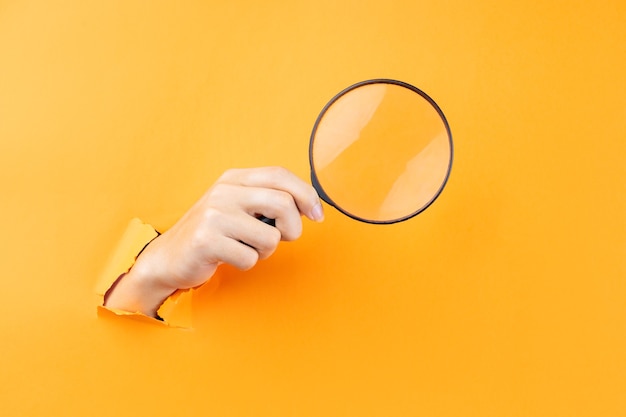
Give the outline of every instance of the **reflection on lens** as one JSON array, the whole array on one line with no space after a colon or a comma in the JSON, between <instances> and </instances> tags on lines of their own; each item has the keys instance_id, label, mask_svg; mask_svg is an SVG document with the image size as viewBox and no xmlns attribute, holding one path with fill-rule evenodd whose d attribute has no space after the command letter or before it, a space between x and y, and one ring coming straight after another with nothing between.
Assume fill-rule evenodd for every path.
<instances>
[{"instance_id":1,"label":"reflection on lens","mask_svg":"<svg viewBox=\"0 0 626 417\"><path fill-rule=\"evenodd\" d=\"M346 214L359 220L375 223L392 223L410 218L428 207L440 193L448 178L452 160L452 143L449 127L441 110L426 94L407 84L392 80L373 80L357 84L343 91L328 104L316 122L311 139L310 150L313 183L326 201Z\"/></svg>"}]
</instances>

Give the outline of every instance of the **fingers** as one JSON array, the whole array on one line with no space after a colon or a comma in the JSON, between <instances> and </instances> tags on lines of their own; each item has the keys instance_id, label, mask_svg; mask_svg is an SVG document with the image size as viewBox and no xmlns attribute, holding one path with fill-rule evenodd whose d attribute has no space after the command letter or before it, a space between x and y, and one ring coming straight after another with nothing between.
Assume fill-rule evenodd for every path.
<instances>
[{"instance_id":1,"label":"fingers","mask_svg":"<svg viewBox=\"0 0 626 417\"><path fill-rule=\"evenodd\" d=\"M285 192L291 196L300 214L301 214L314 221L322 221L324 216L322 206L318 195L314 188L286 169L281 167L262 167L264 168L242 169L236 169L230 170L224 173L218 182L237 184L248 187L252 187L277 190Z\"/></svg>"},{"instance_id":2,"label":"fingers","mask_svg":"<svg viewBox=\"0 0 626 417\"><path fill-rule=\"evenodd\" d=\"M248 269L254 265L258 260L266 259L274 253L281 239L281 233L277 228L266 224L250 216L241 215L223 216L222 222L223 236L229 239L225 244L228 248L225 248L224 252L219 254L220 261L232 264L241 269ZM251 249L256 255L249 254ZM228 251L231 249L234 250L234 254Z\"/></svg>"},{"instance_id":3,"label":"fingers","mask_svg":"<svg viewBox=\"0 0 626 417\"><path fill-rule=\"evenodd\" d=\"M286 169L278 167L266 167L247 169L233 169L225 172L207 193L200 205L212 215L203 229L217 231L215 235L229 238L220 240L212 239L211 250L217 261L231 264L241 269L248 269L260 259L265 259L275 251L280 240L294 240L300 237L302 230L301 214L315 221L323 221L323 213L320 200L315 189ZM261 215L275 220L275 227L271 227L257 219Z\"/></svg>"},{"instance_id":4,"label":"fingers","mask_svg":"<svg viewBox=\"0 0 626 417\"><path fill-rule=\"evenodd\" d=\"M218 207L217 202L227 202L218 209L223 210L224 214L245 213L248 217L246 225L242 224L246 218L238 217L239 228L249 230L258 230L258 226L263 223L257 220L257 217L262 216L275 220L275 225L281 239L289 241L299 238L302 232L302 222L300 212L292 195L284 191L274 189L242 186L222 183L214 186L211 191L211 207ZM250 225L250 219L254 220Z\"/></svg>"}]
</instances>

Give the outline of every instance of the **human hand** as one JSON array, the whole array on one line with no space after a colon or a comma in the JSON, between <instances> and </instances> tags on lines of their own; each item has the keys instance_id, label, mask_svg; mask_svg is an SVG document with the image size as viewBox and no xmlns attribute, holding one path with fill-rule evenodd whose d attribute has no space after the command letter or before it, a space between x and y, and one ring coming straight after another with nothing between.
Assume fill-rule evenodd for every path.
<instances>
[{"instance_id":1,"label":"human hand","mask_svg":"<svg viewBox=\"0 0 626 417\"><path fill-rule=\"evenodd\" d=\"M152 241L143 251L132 268L107 295L105 305L123 310L139 312L156 317L156 312L164 300L176 290L192 288L205 283L222 263L228 263L242 270L251 269L259 260L268 258L276 249L281 240L290 241L300 237L302 230L301 215L315 221L323 221L322 206L315 189L287 170L277 167L234 169L225 172L216 182L173 227ZM259 220L260 215L275 220L275 228Z\"/></svg>"}]
</instances>

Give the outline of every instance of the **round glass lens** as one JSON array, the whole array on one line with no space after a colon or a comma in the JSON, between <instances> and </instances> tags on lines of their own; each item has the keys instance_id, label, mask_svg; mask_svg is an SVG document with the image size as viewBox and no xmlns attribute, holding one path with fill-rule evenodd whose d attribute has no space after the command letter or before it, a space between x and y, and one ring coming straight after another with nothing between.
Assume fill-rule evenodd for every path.
<instances>
[{"instance_id":1,"label":"round glass lens","mask_svg":"<svg viewBox=\"0 0 626 417\"><path fill-rule=\"evenodd\" d=\"M434 101L420 90L403 82L392 80L372 80L353 85L333 98L318 117L311 137L310 156L313 183L324 200L344 213L359 220L374 223L392 223L408 219L427 208L441 192L447 180L451 168L453 148L450 130L444 115Z\"/></svg>"}]
</instances>

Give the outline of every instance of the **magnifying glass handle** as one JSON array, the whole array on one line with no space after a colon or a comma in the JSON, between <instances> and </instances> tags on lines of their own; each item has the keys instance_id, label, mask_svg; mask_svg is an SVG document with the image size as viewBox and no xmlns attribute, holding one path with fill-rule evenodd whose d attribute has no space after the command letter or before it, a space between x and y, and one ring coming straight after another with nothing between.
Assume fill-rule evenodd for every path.
<instances>
[{"instance_id":1,"label":"magnifying glass handle","mask_svg":"<svg viewBox=\"0 0 626 417\"><path fill-rule=\"evenodd\" d=\"M275 219L268 218L264 216L260 216L259 218L258 216L258 220L262 221L262 222L271 226L275 227Z\"/></svg>"}]
</instances>

